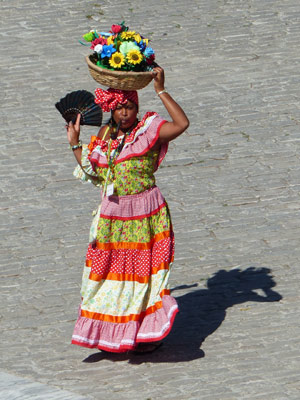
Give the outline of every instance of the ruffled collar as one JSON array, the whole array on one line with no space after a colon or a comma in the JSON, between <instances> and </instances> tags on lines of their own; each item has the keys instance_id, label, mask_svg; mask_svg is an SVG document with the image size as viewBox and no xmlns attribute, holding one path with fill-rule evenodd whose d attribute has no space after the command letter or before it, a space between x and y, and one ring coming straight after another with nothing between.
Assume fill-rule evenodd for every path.
<instances>
[{"instance_id":1,"label":"ruffled collar","mask_svg":"<svg viewBox=\"0 0 300 400\"><path fill-rule=\"evenodd\" d=\"M148 118L154 115L158 114L154 112L147 112L142 119L130 133L126 136L125 140L125 144L132 143L135 139L137 131L144 126L145 123ZM109 140L103 140L96 136L92 136L91 138L91 142L89 143L88 147L90 151L89 155L91 154L94 149L99 145L102 151L102 152L107 153ZM113 150L117 148L122 140L122 137L119 137L114 140L112 140L111 149Z\"/></svg>"}]
</instances>

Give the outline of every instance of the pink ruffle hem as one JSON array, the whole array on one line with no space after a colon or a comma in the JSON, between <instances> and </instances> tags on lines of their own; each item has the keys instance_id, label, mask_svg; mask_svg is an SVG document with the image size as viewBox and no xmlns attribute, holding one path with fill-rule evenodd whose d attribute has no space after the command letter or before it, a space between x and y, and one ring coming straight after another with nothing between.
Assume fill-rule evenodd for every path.
<instances>
[{"instance_id":1,"label":"pink ruffle hem","mask_svg":"<svg viewBox=\"0 0 300 400\"><path fill-rule=\"evenodd\" d=\"M91 348L96 348L112 352L120 353L135 349L138 343L143 342L153 342L161 340L170 332L176 315L178 311L178 306L176 301L171 295L165 295L162 299L162 307L153 313L146 315L142 321L130 321L126 323L115 323L99 320L95 320L83 317L79 317L76 323L71 343L81 346Z\"/></svg>"}]
</instances>

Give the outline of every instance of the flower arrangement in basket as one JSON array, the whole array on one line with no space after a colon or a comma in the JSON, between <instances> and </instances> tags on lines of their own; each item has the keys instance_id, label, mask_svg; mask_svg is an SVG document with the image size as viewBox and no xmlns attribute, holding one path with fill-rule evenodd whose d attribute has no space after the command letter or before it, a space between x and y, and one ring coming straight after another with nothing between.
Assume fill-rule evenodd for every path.
<instances>
[{"instance_id":1,"label":"flower arrangement in basket","mask_svg":"<svg viewBox=\"0 0 300 400\"><path fill-rule=\"evenodd\" d=\"M128 90L136 90L146 86L152 80L153 76L151 72L155 65L155 55L154 51L149 45L149 39L145 38L135 31L131 31L122 23L118 25L112 25L110 32L98 32L93 30L83 35L84 40L91 43L90 47L94 53L86 58L91 75L98 82L104 85L119 89Z\"/></svg>"}]
</instances>

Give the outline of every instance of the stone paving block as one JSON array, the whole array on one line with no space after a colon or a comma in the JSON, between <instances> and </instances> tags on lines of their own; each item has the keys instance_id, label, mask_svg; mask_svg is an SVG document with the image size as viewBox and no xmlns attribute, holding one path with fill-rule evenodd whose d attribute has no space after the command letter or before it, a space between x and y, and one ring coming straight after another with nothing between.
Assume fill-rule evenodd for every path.
<instances>
[{"instance_id":1,"label":"stone paving block","mask_svg":"<svg viewBox=\"0 0 300 400\"><path fill-rule=\"evenodd\" d=\"M9 374L2 372L0 373L1 379L0 392L3 399L19 400L17 399L27 400L87 400L91 397L77 395L74 393L69 392L64 390L60 390L54 387L48 386Z\"/></svg>"}]
</instances>

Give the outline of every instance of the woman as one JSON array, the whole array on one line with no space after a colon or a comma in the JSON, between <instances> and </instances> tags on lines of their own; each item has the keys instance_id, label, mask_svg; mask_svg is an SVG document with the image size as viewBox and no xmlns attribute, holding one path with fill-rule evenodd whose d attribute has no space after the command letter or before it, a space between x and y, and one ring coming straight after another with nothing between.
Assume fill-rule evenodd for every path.
<instances>
[{"instance_id":1,"label":"woman","mask_svg":"<svg viewBox=\"0 0 300 400\"><path fill-rule=\"evenodd\" d=\"M168 206L155 183L154 173L165 156L169 142L177 137L187 129L189 121L181 108L164 89L164 71L160 66L153 69L155 91L163 103L171 118L170 122L164 120L156 113L147 113L141 121L137 121L138 107L138 97L136 91L105 90L97 89L95 102L99 104L104 111L111 111L111 122L101 128L97 137L92 137L89 146L82 146L79 140L80 130L80 115L74 125L70 123L67 127L67 136L79 165L74 175L102 186L102 203L95 220L96 228L87 252L81 291L82 300L71 343L82 346L112 352L122 352L130 350L141 352L154 351L171 329L178 307L167 286L170 268L174 255L174 238Z\"/></svg>"}]
</instances>

